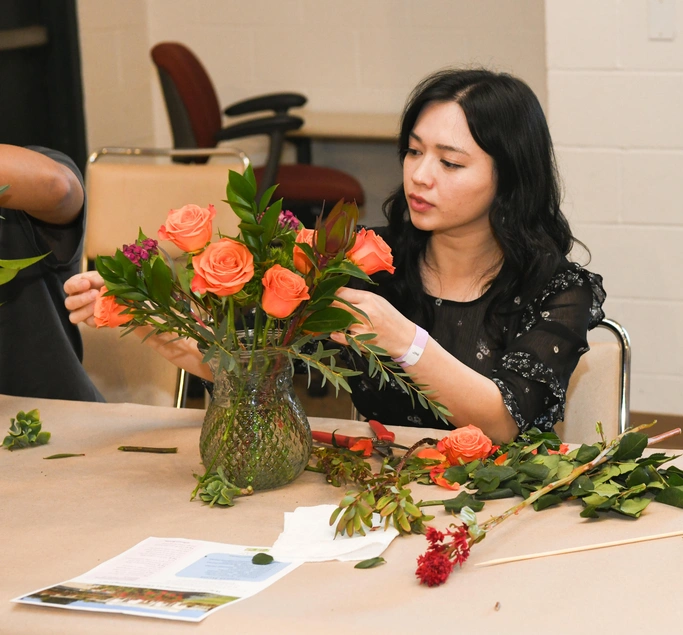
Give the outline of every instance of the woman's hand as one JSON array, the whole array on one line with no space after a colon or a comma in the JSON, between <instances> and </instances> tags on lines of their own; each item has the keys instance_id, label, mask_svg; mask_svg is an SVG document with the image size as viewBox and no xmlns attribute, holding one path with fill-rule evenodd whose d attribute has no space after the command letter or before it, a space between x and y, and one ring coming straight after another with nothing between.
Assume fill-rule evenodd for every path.
<instances>
[{"instance_id":1,"label":"woman's hand","mask_svg":"<svg viewBox=\"0 0 683 635\"><path fill-rule=\"evenodd\" d=\"M66 281L64 285L64 290L67 295L65 302L66 308L70 311L69 318L74 325L83 322L92 327L95 327L93 314L95 301L98 295L100 288L104 285L104 281L97 271L87 271L73 276Z\"/></svg>"},{"instance_id":2,"label":"woman's hand","mask_svg":"<svg viewBox=\"0 0 683 635\"><path fill-rule=\"evenodd\" d=\"M385 350L392 357L400 357L409 349L415 336L416 328L415 324L405 317L386 300L375 293L343 287L337 291L337 297L348 302L359 311L366 313L367 318L343 303L335 302L334 306L350 311L360 322L349 327L348 332L353 335L373 333L377 336L371 341ZM346 344L346 339L344 333L332 333L331 337L336 343Z\"/></svg>"}]
</instances>

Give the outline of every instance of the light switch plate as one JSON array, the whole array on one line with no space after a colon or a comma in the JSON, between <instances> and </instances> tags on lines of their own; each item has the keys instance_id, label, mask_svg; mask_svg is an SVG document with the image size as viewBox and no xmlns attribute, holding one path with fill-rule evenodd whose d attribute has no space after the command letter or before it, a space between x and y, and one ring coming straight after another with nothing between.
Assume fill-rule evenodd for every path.
<instances>
[{"instance_id":1,"label":"light switch plate","mask_svg":"<svg viewBox=\"0 0 683 635\"><path fill-rule=\"evenodd\" d=\"M671 41L675 39L676 35L676 0L648 0L648 36L650 40Z\"/></svg>"}]
</instances>

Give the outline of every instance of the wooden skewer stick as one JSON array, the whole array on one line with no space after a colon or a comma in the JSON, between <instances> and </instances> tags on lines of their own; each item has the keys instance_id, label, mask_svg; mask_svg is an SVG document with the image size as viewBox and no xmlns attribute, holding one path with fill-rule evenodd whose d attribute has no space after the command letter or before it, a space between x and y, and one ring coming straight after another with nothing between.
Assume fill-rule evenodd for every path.
<instances>
[{"instance_id":1,"label":"wooden skewer stick","mask_svg":"<svg viewBox=\"0 0 683 635\"><path fill-rule=\"evenodd\" d=\"M525 560L533 559L564 554L598 549L629 544L678 536L683 536L683 531L678 531L614 541L584 546L537 553L491 560L484 562L475 564L477 567L490 566Z\"/></svg>"}]
</instances>

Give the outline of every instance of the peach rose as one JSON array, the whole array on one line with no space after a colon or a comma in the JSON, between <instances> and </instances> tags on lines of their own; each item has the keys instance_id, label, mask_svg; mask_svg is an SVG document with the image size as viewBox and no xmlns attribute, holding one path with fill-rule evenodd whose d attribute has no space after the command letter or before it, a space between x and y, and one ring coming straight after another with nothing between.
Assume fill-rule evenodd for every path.
<instances>
[{"instance_id":1,"label":"peach rose","mask_svg":"<svg viewBox=\"0 0 683 635\"><path fill-rule=\"evenodd\" d=\"M176 210L170 210L165 224L160 227L158 235L161 240L169 240L182 250L186 252L195 252L203 249L211 239L212 233L212 220L216 213L213 205L209 205L208 209L190 204Z\"/></svg>"},{"instance_id":2,"label":"peach rose","mask_svg":"<svg viewBox=\"0 0 683 635\"><path fill-rule=\"evenodd\" d=\"M392 265L393 259L391 250L385 241L372 230L361 229L356 235L354 246L347 253L347 257L365 273L371 275L380 271L387 271L393 274L396 268Z\"/></svg>"},{"instance_id":3,"label":"peach rose","mask_svg":"<svg viewBox=\"0 0 683 635\"><path fill-rule=\"evenodd\" d=\"M293 251L293 262L296 270L305 275L312 269L313 265L302 249L301 249L295 245ZM298 232L294 243L305 243L312 247L313 238L315 231L311 229L303 228Z\"/></svg>"},{"instance_id":4,"label":"peach rose","mask_svg":"<svg viewBox=\"0 0 683 635\"><path fill-rule=\"evenodd\" d=\"M292 314L302 301L309 299L308 288L303 278L297 274L279 265L275 265L265 272L262 281L264 288L262 303L264 311L269 315L276 318L285 318Z\"/></svg>"},{"instance_id":5,"label":"peach rose","mask_svg":"<svg viewBox=\"0 0 683 635\"><path fill-rule=\"evenodd\" d=\"M192 258L192 262L195 273L191 285L192 291L202 294L210 292L222 297L232 295L241 291L245 284L252 279L254 274L253 257L250 251L244 244L228 238L224 238L211 244L201 253Z\"/></svg>"},{"instance_id":6,"label":"peach rose","mask_svg":"<svg viewBox=\"0 0 683 635\"><path fill-rule=\"evenodd\" d=\"M102 286L95 301L94 310L94 321L97 328L106 327L114 328L126 323L133 319L133 315L129 314L121 314L127 307L117 302L114 296L103 296L108 290L106 286Z\"/></svg>"},{"instance_id":7,"label":"peach rose","mask_svg":"<svg viewBox=\"0 0 683 635\"><path fill-rule=\"evenodd\" d=\"M437 445L437 450L445 455L451 465L457 465L470 462L476 459L482 459L487 457L491 454L493 447L491 440L478 428L469 424L468 426L455 429L450 434L439 441Z\"/></svg>"}]
</instances>

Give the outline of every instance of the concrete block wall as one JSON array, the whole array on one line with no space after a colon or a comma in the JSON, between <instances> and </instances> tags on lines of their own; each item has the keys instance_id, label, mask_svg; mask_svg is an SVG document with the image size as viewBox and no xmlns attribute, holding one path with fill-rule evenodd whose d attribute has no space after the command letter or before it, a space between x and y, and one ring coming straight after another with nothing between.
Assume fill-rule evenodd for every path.
<instances>
[{"instance_id":1,"label":"concrete block wall","mask_svg":"<svg viewBox=\"0 0 683 635\"><path fill-rule=\"evenodd\" d=\"M683 415L683 230L683 125L680 118L683 101L683 5L675 0L572 0L546 0L546 38L548 77L548 115L566 190L565 208L577 236L589 246L593 257L589 268L603 275L608 296L606 313L623 324L632 336L633 349L632 411ZM658 18L651 12L663 9L675 13L666 26L674 30L673 39L652 39L652 26Z\"/></svg>"},{"instance_id":2,"label":"concrete block wall","mask_svg":"<svg viewBox=\"0 0 683 635\"><path fill-rule=\"evenodd\" d=\"M146 62L149 58L147 2L138 0L118 0L114 2L99 0L78 0L78 12L88 151L92 151L106 145L143 146L155 146L151 87L152 71Z\"/></svg>"}]
</instances>

